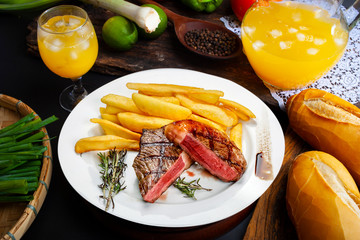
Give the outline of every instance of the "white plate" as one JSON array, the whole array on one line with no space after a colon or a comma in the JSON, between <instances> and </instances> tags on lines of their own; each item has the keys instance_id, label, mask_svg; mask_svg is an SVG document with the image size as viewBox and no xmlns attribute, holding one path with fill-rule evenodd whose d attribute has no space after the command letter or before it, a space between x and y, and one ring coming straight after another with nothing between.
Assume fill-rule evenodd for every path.
<instances>
[{"instance_id":1,"label":"white plate","mask_svg":"<svg viewBox=\"0 0 360 240\"><path fill-rule=\"evenodd\" d=\"M146 225L164 227L192 227L212 223L229 217L243 210L259 198L274 180L262 180L255 176L255 170L256 154L264 149L259 149L259 130L269 133L267 149L269 150L273 168L274 178L278 174L283 160L285 146L283 133L280 125L273 113L262 101L253 94L242 87L226 79L194 71L170 68L150 70L130 74L115 80L101 87L92 93L82 101L78 105L70 114L64 124L59 137L58 150L60 164L65 176L71 185L82 197L95 206L104 210L104 201L98 197L102 194L98 186L101 182L99 163L97 152L89 152L81 155L74 152L75 142L81 138L102 134L100 126L90 122L90 119L100 117L99 108L105 105L99 100L107 94L112 93L130 97L134 91L127 89L126 83L131 82L176 84L221 90L225 93L224 98L233 100L249 108L256 115L256 119L243 123L243 153L248 163L248 167L242 178L234 183L225 183L205 173L202 168L195 165L181 175L188 180L200 178L200 183L203 187L212 189L212 191L195 191L196 200L185 198L180 191L172 186L154 203L147 203L143 201L138 188L138 182L132 166L133 160L137 153L129 151L126 158L127 168L125 175L126 189L114 197L115 209L109 209L108 213L127 220Z\"/></svg>"}]
</instances>

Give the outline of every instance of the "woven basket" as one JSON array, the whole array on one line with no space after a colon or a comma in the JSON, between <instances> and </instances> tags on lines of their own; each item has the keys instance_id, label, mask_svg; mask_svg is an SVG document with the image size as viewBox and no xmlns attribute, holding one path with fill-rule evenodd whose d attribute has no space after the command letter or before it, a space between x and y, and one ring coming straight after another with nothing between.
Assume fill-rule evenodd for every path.
<instances>
[{"instance_id":1,"label":"woven basket","mask_svg":"<svg viewBox=\"0 0 360 240\"><path fill-rule=\"evenodd\" d=\"M44 140L43 145L47 146L47 149L44 153L41 172L39 180L39 186L34 193L34 199L29 202L0 203L0 237L7 240L8 239L17 240L21 238L33 222L39 211L43 203L47 193L51 178L52 170L52 155L51 151L50 140ZM25 115L33 112L36 114L32 109L21 101L6 95L0 93L0 129L15 122ZM47 132L45 128L40 129L47 135L43 138L48 138Z\"/></svg>"}]
</instances>

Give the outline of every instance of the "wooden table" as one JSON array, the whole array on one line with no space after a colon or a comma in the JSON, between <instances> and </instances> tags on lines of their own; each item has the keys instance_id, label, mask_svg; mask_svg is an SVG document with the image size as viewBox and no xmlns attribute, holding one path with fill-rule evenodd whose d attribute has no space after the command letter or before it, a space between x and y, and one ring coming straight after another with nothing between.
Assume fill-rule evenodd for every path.
<instances>
[{"instance_id":1,"label":"wooden table","mask_svg":"<svg viewBox=\"0 0 360 240\"><path fill-rule=\"evenodd\" d=\"M259 78L255 74L243 53L235 59L220 61L203 58L188 51L178 42L170 22L166 31L160 38L150 41L140 40L134 48L126 52L115 52L107 47L101 39L101 25L113 14L102 9L84 6L88 12L95 27L99 39L100 49L99 56L94 67L83 79L90 89L95 89L117 78L126 74L148 69L163 68L179 68L196 70L226 78L244 87L255 94L268 105L278 118L285 132L286 146L286 153L283 167L274 183L258 202L241 212L225 220L201 227L182 229L167 229L144 226L116 218L90 205L75 192L66 180L60 168L57 156L57 138L52 141L54 167L51 185L43 206L37 217L22 239L111 239L115 238L130 239L216 239L220 240L241 239L294 239L295 232L287 216L284 199L287 171L295 155L309 148L288 127L286 114L279 107ZM2 34L0 38L1 58L0 71L1 69L0 92L21 100L30 106L41 116L46 117L54 114L60 118L56 123L48 127L49 136L54 137L58 136L68 113L61 109L58 103L59 92L71 83L55 75L47 69L38 56L36 40L36 25L34 18L38 16L40 12L18 15L6 14L0 14L0 28ZM196 13L187 9L177 1L162 1L162 3L177 13L190 17L208 20L221 24L219 17L232 14L229 0L225 0L219 9L213 14Z\"/></svg>"}]
</instances>

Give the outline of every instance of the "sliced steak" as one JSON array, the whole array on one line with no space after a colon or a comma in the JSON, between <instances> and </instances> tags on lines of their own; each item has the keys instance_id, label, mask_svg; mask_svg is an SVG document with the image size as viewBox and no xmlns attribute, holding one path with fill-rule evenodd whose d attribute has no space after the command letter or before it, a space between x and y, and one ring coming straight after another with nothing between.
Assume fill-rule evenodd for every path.
<instances>
[{"instance_id":1,"label":"sliced steak","mask_svg":"<svg viewBox=\"0 0 360 240\"><path fill-rule=\"evenodd\" d=\"M133 165L136 175L139 181L139 186L140 192L144 200L151 203L155 202L180 175L185 170L190 167L193 161L190 158L182 149L175 145L166 138L164 134L164 128L158 129L144 129L140 141L140 149L138 154L134 160Z\"/></svg>"},{"instance_id":2,"label":"sliced steak","mask_svg":"<svg viewBox=\"0 0 360 240\"><path fill-rule=\"evenodd\" d=\"M247 163L240 149L236 147L234 143L230 140L226 134L220 131L202 123L190 120L181 120L165 126L165 136L171 141L179 145L193 160L197 162L210 172L212 175L216 176L225 182L236 181L242 176L247 166Z\"/></svg>"}]
</instances>

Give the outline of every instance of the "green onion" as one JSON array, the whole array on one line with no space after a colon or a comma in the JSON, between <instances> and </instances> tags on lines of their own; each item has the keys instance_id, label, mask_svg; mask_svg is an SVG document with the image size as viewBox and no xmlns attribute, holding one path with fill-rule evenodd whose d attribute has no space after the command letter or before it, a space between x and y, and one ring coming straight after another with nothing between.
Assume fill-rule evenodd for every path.
<instances>
[{"instance_id":1,"label":"green onion","mask_svg":"<svg viewBox=\"0 0 360 240\"><path fill-rule=\"evenodd\" d=\"M3 195L5 196L0 196L0 202L21 202L26 201L24 202L30 201L34 199L33 195Z\"/></svg>"},{"instance_id":2,"label":"green onion","mask_svg":"<svg viewBox=\"0 0 360 240\"><path fill-rule=\"evenodd\" d=\"M48 148L42 144L45 139L46 134L42 131L39 131L41 128L57 120L58 118L54 116L42 120L32 113L30 113L13 124L6 127L0 130L0 202L19 201L29 201L33 199L32 195L39 185L39 178L41 171L42 161L44 153Z\"/></svg>"},{"instance_id":3,"label":"green onion","mask_svg":"<svg viewBox=\"0 0 360 240\"><path fill-rule=\"evenodd\" d=\"M0 140L0 144L6 143L10 142L15 141L15 137L13 136L9 136L7 137L1 137Z\"/></svg>"},{"instance_id":4,"label":"green onion","mask_svg":"<svg viewBox=\"0 0 360 240\"><path fill-rule=\"evenodd\" d=\"M10 145L5 147L0 146L0 153L9 152L15 152L19 151L28 150L32 149L33 145L32 143L18 144L15 142Z\"/></svg>"},{"instance_id":5,"label":"green onion","mask_svg":"<svg viewBox=\"0 0 360 240\"><path fill-rule=\"evenodd\" d=\"M14 163L14 164L2 169L0 169L0 176L12 170L13 169L14 169L26 163L26 161L20 161L10 160L15 162Z\"/></svg>"},{"instance_id":6,"label":"green onion","mask_svg":"<svg viewBox=\"0 0 360 240\"><path fill-rule=\"evenodd\" d=\"M91 4L97 7L101 7L105 9L109 10L119 15L121 15L134 22L141 28L145 30L146 32L150 33L155 31L161 21L159 15L156 10L150 7L142 7L128 1L122 0L81 0L87 4Z\"/></svg>"},{"instance_id":7,"label":"green onion","mask_svg":"<svg viewBox=\"0 0 360 240\"><path fill-rule=\"evenodd\" d=\"M29 136L29 137L24 139L18 142L21 143L27 143L32 142L43 141L41 140L44 136L45 137L46 134L42 131L38 132Z\"/></svg>"},{"instance_id":8,"label":"green onion","mask_svg":"<svg viewBox=\"0 0 360 240\"><path fill-rule=\"evenodd\" d=\"M29 187L26 179L17 179L13 180L0 180L0 191L3 195L4 193L6 194L10 193L15 194L27 194L28 192Z\"/></svg>"},{"instance_id":9,"label":"green onion","mask_svg":"<svg viewBox=\"0 0 360 240\"><path fill-rule=\"evenodd\" d=\"M10 125L4 128L0 129L0 135L15 128L19 126L20 125L24 124L26 122L31 121L35 117L34 113L31 113L27 115L22 118L13 124Z\"/></svg>"},{"instance_id":10,"label":"green onion","mask_svg":"<svg viewBox=\"0 0 360 240\"><path fill-rule=\"evenodd\" d=\"M60 2L64 0L31 0L33 1L27 0L15 0L17 1L9 0L0 0L0 11L15 11L32 10L36 10L36 9L48 7Z\"/></svg>"}]
</instances>

